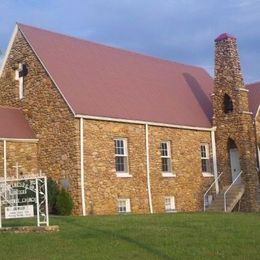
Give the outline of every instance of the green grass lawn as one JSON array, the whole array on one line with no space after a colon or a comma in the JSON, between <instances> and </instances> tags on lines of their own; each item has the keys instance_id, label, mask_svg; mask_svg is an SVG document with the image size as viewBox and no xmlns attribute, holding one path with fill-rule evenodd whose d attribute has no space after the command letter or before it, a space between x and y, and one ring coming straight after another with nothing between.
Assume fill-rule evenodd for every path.
<instances>
[{"instance_id":1,"label":"green grass lawn","mask_svg":"<svg viewBox=\"0 0 260 260\"><path fill-rule=\"evenodd\" d=\"M151 215L94 216L82 217L51 217L51 224L58 224L60 227L60 232L54 233L30 233L24 234L4 233L0 234L0 259L122 259L242 259L260 259L260 214L244 214L240 213L228 214L212 214L194 213L190 214L180 213L175 214ZM21 224L16 221L15 224ZM10 223L4 222L5 225Z\"/></svg>"}]
</instances>

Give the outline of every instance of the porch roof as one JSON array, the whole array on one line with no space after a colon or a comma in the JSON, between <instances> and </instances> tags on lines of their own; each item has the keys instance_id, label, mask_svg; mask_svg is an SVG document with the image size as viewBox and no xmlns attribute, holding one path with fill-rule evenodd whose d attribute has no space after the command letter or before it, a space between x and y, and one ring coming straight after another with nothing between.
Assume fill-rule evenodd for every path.
<instances>
[{"instance_id":1,"label":"porch roof","mask_svg":"<svg viewBox=\"0 0 260 260\"><path fill-rule=\"evenodd\" d=\"M28 122L25 118L23 113L20 109L1 106L0 107L0 138L17 139L36 139L34 134L28 123Z\"/></svg>"}]
</instances>

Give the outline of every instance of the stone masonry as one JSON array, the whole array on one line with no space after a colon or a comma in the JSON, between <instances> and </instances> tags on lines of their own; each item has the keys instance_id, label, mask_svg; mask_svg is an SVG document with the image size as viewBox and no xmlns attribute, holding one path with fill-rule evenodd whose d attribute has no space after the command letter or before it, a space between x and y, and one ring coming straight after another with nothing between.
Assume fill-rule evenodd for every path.
<instances>
[{"instance_id":1,"label":"stone masonry","mask_svg":"<svg viewBox=\"0 0 260 260\"><path fill-rule=\"evenodd\" d=\"M257 117L255 121L256 121L256 135L258 147L260 148L260 113L258 113Z\"/></svg>"},{"instance_id":2,"label":"stone masonry","mask_svg":"<svg viewBox=\"0 0 260 260\"><path fill-rule=\"evenodd\" d=\"M109 214L117 212L117 199L122 198L130 198L132 211L135 213L148 213L149 211L146 172L145 129L145 125L130 124L109 122L89 120L85 120L84 125L85 147L85 186L87 210L88 214ZM213 177L203 177L201 172L200 149L200 143L206 143L210 144L210 132L158 127L149 127L150 163L151 189L153 206L154 212L165 212L164 203L165 196L174 196L176 201L176 208L180 211L198 211L202 209L203 197L204 192L213 181ZM128 144L129 168L129 173L132 177L125 178L116 176L114 152L114 138L127 138ZM160 141L171 141L172 145L172 160L173 170L177 177L162 177L160 151Z\"/></svg>"},{"instance_id":3,"label":"stone masonry","mask_svg":"<svg viewBox=\"0 0 260 260\"><path fill-rule=\"evenodd\" d=\"M255 121L256 134L257 144L257 148L260 149L260 113L258 113L256 118ZM258 181L260 185L260 174L259 176L260 170L258 169ZM258 156L258 167L260 166L260 153ZM260 151L260 150L258 150L258 154Z\"/></svg>"},{"instance_id":4,"label":"stone masonry","mask_svg":"<svg viewBox=\"0 0 260 260\"><path fill-rule=\"evenodd\" d=\"M18 141L7 141L7 177L16 177L16 169L15 167L17 162L18 163L19 169L19 176L30 173L32 174L36 174L39 172L38 165L37 147L37 143L24 142ZM0 141L0 177L4 177L4 165L3 160L4 156L3 145L3 141Z\"/></svg>"},{"instance_id":5,"label":"stone masonry","mask_svg":"<svg viewBox=\"0 0 260 260\"><path fill-rule=\"evenodd\" d=\"M212 157L210 132L206 132L200 131L179 129L154 127L149 127L150 155L151 181L151 186L153 201L153 207L156 212L164 212L164 196L174 196L178 211L200 211L203 207L203 196L206 190L213 181L214 177L203 177L201 168L200 149L200 144L205 143L209 144L210 150L210 156ZM172 161L172 165L173 171L176 177L162 177L161 169L160 146L160 141L171 141Z\"/></svg>"},{"instance_id":6,"label":"stone masonry","mask_svg":"<svg viewBox=\"0 0 260 260\"><path fill-rule=\"evenodd\" d=\"M81 213L80 187L79 160L79 120L75 120L69 108L49 77L32 50L20 32L18 32L7 62L5 68L3 76L0 80L0 104L5 105L22 108L25 115L36 136L39 140L38 145L38 154L39 168L44 172L59 182L66 180L70 185L69 189L74 199L74 210L77 215ZM24 80L24 99L20 100L18 93L18 83L15 79L15 72L20 62L28 64L28 74Z\"/></svg>"},{"instance_id":7,"label":"stone masonry","mask_svg":"<svg viewBox=\"0 0 260 260\"><path fill-rule=\"evenodd\" d=\"M256 146L255 131L252 114L249 112L248 103L248 91L246 90L241 72L239 56L238 56L236 40L234 37L228 36L221 39L216 39L215 66L214 93L212 97L214 114L213 123L217 128L216 135L216 139L218 166L219 171L224 171L223 186L231 183L231 173L228 142L232 139L235 143L239 152L241 168L243 172L243 176L242 177L245 183L246 190L242 202L242 210L255 210L256 206L256 187L257 183L256 162ZM224 113L224 96L225 94L229 95L233 103L233 111L228 113Z\"/></svg>"}]
</instances>

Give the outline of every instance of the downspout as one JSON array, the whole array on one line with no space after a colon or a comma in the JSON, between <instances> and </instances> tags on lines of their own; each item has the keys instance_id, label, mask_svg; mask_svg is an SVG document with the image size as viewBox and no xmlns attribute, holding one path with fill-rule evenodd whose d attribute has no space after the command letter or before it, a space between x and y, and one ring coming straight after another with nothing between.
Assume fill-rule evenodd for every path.
<instances>
[{"instance_id":1,"label":"downspout","mask_svg":"<svg viewBox=\"0 0 260 260\"><path fill-rule=\"evenodd\" d=\"M7 177L7 150L6 139L3 140L4 156L4 172L5 188L5 198L7 194L6 193L6 189L7 185L6 187L7 181L6 183ZM1 210L1 206L0 208ZM1 215L1 211L0 213ZM2 227L2 224L1 225Z\"/></svg>"},{"instance_id":2,"label":"downspout","mask_svg":"<svg viewBox=\"0 0 260 260\"><path fill-rule=\"evenodd\" d=\"M82 208L82 213L84 217L86 215L85 200L85 196L84 179L84 122L83 118L80 118L80 167L81 185L81 190Z\"/></svg>"},{"instance_id":3,"label":"downspout","mask_svg":"<svg viewBox=\"0 0 260 260\"><path fill-rule=\"evenodd\" d=\"M217 180L218 176L217 164L216 147L215 134L216 128L213 128L211 131L212 150L213 160L213 171L214 173L215 185L216 192L218 195L219 191L219 184Z\"/></svg>"},{"instance_id":4,"label":"downspout","mask_svg":"<svg viewBox=\"0 0 260 260\"><path fill-rule=\"evenodd\" d=\"M6 181L7 175L7 148L6 141L4 138L3 142L4 148L4 178Z\"/></svg>"},{"instance_id":5,"label":"downspout","mask_svg":"<svg viewBox=\"0 0 260 260\"><path fill-rule=\"evenodd\" d=\"M145 134L146 150L146 166L147 178L147 182L148 198L150 211L151 215L153 213L152 198L151 192L150 175L150 167L149 150L149 139L148 124L145 124Z\"/></svg>"},{"instance_id":6,"label":"downspout","mask_svg":"<svg viewBox=\"0 0 260 260\"><path fill-rule=\"evenodd\" d=\"M260 152L258 144L257 133L257 127L256 129L257 125L256 122L257 118L255 116L254 120L254 124L255 136L256 149L257 161L257 171L259 171L260 167Z\"/></svg>"},{"instance_id":7,"label":"downspout","mask_svg":"<svg viewBox=\"0 0 260 260\"><path fill-rule=\"evenodd\" d=\"M260 168L260 149L257 144L257 148L255 149L257 149L258 157L258 171Z\"/></svg>"}]
</instances>

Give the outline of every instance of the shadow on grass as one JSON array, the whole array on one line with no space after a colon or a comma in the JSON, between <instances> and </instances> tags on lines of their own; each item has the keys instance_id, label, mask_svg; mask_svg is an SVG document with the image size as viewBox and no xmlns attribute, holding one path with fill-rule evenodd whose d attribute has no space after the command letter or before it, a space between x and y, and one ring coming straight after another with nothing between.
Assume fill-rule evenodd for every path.
<instances>
[{"instance_id":1,"label":"shadow on grass","mask_svg":"<svg viewBox=\"0 0 260 260\"><path fill-rule=\"evenodd\" d=\"M137 246L137 247L146 251L154 256L165 259L171 259L173 258L169 256L163 252L152 247L140 241L133 239L128 236L120 234L119 233L103 229L94 228L92 227L87 227L86 229L86 225L82 224L79 224L76 220L72 219L66 219L66 223L67 222L73 223L73 225L77 226L86 230L90 231L94 233L98 233L106 236L107 237L115 237L133 245Z\"/></svg>"},{"instance_id":2,"label":"shadow on grass","mask_svg":"<svg viewBox=\"0 0 260 260\"><path fill-rule=\"evenodd\" d=\"M117 233L102 229L91 228L87 228L92 231L101 233L107 236L113 236L117 237L122 240L129 243L134 245L144 250L145 250L151 254L152 254L155 256L166 259L173 259L164 253L146 244L136 240L124 235L120 235Z\"/></svg>"}]
</instances>

